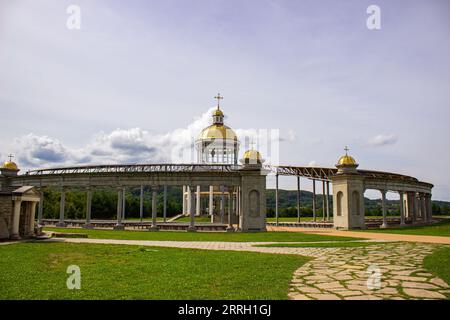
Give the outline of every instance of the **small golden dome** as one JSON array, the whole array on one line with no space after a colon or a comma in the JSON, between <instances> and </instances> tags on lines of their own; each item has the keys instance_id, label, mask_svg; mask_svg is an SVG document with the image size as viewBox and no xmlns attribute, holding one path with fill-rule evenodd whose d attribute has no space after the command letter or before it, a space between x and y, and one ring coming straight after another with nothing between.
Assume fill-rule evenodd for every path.
<instances>
[{"instance_id":1,"label":"small golden dome","mask_svg":"<svg viewBox=\"0 0 450 320\"><path fill-rule=\"evenodd\" d=\"M261 154L257 151L252 149L246 151L243 156L243 163L248 164L261 164L263 160Z\"/></svg>"},{"instance_id":2,"label":"small golden dome","mask_svg":"<svg viewBox=\"0 0 450 320\"><path fill-rule=\"evenodd\" d=\"M202 140L213 139L238 140L236 133L230 128L228 126L221 124L213 124L203 129L199 137Z\"/></svg>"},{"instance_id":3,"label":"small golden dome","mask_svg":"<svg viewBox=\"0 0 450 320\"><path fill-rule=\"evenodd\" d=\"M221 112L220 108L218 108L214 111L213 116L219 116L223 117L224 115L222 111Z\"/></svg>"},{"instance_id":4,"label":"small golden dome","mask_svg":"<svg viewBox=\"0 0 450 320\"><path fill-rule=\"evenodd\" d=\"M11 161L8 161L4 162L1 168L4 169L15 170L19 170L17 164Z\"/></svg>"},{"instance_id":5,"label":"small golden dome","mask_svg":"<svg viewBox=\"0 0 450 320\"><path fill-rule=\"evenodd\" d=\"M338 165L357 165L356 160L352 157L348 155L343 155L338 161Z\"/></svg>"}]
</instances>

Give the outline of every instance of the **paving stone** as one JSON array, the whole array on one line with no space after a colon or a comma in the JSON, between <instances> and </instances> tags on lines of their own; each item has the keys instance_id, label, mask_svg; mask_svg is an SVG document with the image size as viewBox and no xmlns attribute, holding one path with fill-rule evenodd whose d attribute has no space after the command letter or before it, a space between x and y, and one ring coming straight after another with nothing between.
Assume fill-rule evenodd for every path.
<instances>
[{"instance_id":1,"label":"paving stone","mask_svg":"<svg viewBox=\"0 0 450 320\"><path fill-rule=\"evenodd\" d=\"M439 278L434 278L429 281L429 282L438 286L445 288L449 288L449 285L443 280Z\"/></svg>"},{"instance_id":2,"label":"paving stone","mask_svg":"<svg viewBox=\"0 0 450 320\"><path fill-rule=\"evenodd\" d=\"M321 283L317 283L315 286L319 288L324 290L333 289L341 288L345 289L345 287L340 284L340 283L336 281L334 282L329 282Z\"/></svg>"},{"instance_id":3,"label":"paving stone","mask_svg":"<svg viewBox=\"0 0 450 320\"><path fill-rule=\"evenodd\" d=\"M371 295L361 295L359 296L351 296L343 298L346 300L382 300L382 298L377 296Z\"/></svg>"},{"instance_id":4,"label":"paving stone","mask_svg":"<svg viewBox=\"0 0 450 320\"><path fill-rule=\"evenodd\" d=\"M290 294L288 295L291 300L313 300L307 296L306 295L297 293L298 294L292 294L292 295Z\"/></svg>"},{"instance_id":5,"label":"paving stone","mask_svg":"<svg viewBox=\"0 0 450 320\"><path fill-rule=\"evenodd\" d=\"M435 285L429 283L417 282L406 282L406 281L401 283L401 286L407 288L427 289L437 289L440 288Z\"/></svg>"},{"instance_id":6,"label":"paving stone","mask_svg":"<svg viewBox=\"0 0 450 320\"><path fill-rule=\"evenodd\" d=\"M416 298L435 299L446 299L446 297L442 294L438 292L429 290L421 289L404 288L403 290L405 294L411 297Z\"/></svg>"},{"instance_id":7,"label":"paving stone","mask_svg":"<svg viewBox=\"0 0 450 320\"><path fill-rule=\"evenodd\" d=\"M350 296L364 295L363 294L361 291L348 290L344 290L346 291L338 291L337 294L338 294L345 297Z\"/></svg>"},{"instance_id":8,"label":"paving stone","mask_svg":"<svg viewBox=\"0 0 450 320\"><path fill-rule=\"evenodd\" d=\"M424 282L428 280L424 277L405 276L404 276L395 276L391 278L405 281L418 282Z\"/></svg>"}]
</instances>

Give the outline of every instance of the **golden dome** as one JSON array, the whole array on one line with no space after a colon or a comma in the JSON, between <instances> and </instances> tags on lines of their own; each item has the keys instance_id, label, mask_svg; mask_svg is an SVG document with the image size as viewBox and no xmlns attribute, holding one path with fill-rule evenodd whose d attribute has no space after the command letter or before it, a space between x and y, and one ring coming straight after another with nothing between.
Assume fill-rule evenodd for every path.
<instances>
[{"instance_id":1,"label":"golden dome","mask_svg":"<svg viewBox=\"0 0 450 320\"><path fill-rule=\"evenodd\" d=\"M346 154L347 155L342 156L338 161L338 165L357 165L356 160L352 157Z\"/></svg>"},{"instance_id":2,"label":"golden dome","mask_svg":"<svg viewBox=\"0 0 450 320\"><path fill-rule=\"evenodd\" d=\"M251 160L255 160L260 161L262 158L260 152L259 152L255 150L249 150L245 152L243 157L245 161L246 160L248 159Z\"/></svg>"},{"instance_id":3,"label":"golden dome","mask_svg":"<svg viewBox=\"0 0 450 320\"><path fill-rule=\"evenodd\" d=\"M228 126L221 124L213 124L203 129L199 137L200 140L215 139L236 140L238 140L236 133L230 128Z\"/></svg>"},{"instance_id":4,"label":"golden dome","mask_svg":"<svg viewBox=\"0 0 450 320\"><path fill-rule=\"evenodd\" d=\"M224 115L222 111L218 108L214 111L213 116L218 116L223 117Z\"/></svg>"},{"instance_id":5,"label":"golden dome","mask_svg":"<svg viewBox=\"0 0 450 320\"><path fill-rule=\"evenodd\" d=\"M19 170L17 164L11 161L8 161L4 162L1 168L4 169L15 170Z\"/></svg>"}]
</instances>

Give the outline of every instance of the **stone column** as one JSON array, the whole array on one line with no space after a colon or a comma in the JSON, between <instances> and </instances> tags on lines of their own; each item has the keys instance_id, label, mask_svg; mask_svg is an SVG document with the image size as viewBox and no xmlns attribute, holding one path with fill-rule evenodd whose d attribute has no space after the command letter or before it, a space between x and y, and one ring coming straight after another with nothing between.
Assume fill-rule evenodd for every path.
<instances>
[{"instance_id":1,"label":"stone column","mask_svg":"<svg viewBox=\"0 0 450 320\"><path fill-rule=\"evenodd\" d=\"M163 195L163 222L166 222L167 218L167 185L164 185L163 190L164 194Z\"/></svg>"},{"instance_id":2,"label":"stone column","mask_svg":"<svg viewBox=\"0 0 450 320\"><path fill-rule=\"evenodd\" d=\"M187 205L186 192L186 186L183 185L182 188L182 213L184 216L187 212L187 207L186 209Z\"/></svg>"},{"instance_id":3,"label":"stone column","mask_svg":"<svg viewBox=\"0 0 450 320\"><path fill-rule=\"evenodd\" d=\"M154 186L153 188L152 186L152 222L150 228L149 226L149 231L158 231L159 229L157 225L157 193L158 187Z\"/></svg>"},{"instance_id":4,"label":"stone column","mask_svg":"<svg viewBox=\"0 0 450 320\"><path fill-rule=\"evenodd\" d=\"M226 230L229 232L235 231L234 230L232 223L232 199L234 191L234 188L229 186L228 189L228 193L229 197L228 202L228 226Z\"/></svg>"},{"instance_id":5,"label":"stone column","mask_svg":"<svg viewBox=\"0 0 450 320\"><path fill-rule=\"evenodd\" d=\"M432 208L432 196L430 192L428 195L427 193L427 198L428 202L427 200L428 214L428 222L432 223L432 213L433 215Z\"/></svg>"},{"instance_id":6,"label":"stone column","mask_svg":"<svg viewBox=\"0 0 450 320\"><path fill-rule=\"evenodd\" d=\"M405 224L405 210L403 200L404 202L404 193L403 191L399 191L399 196L400 198L399 202L400 220L400 226L404 226Z\"/></svg>"},{"instance_id":7,"label":"stone column","mask_svg":"<svg viewBox=\"0 0 450 320\"><path fill-rule=\"evenodd\" d=\"M214 190L214 186L209 186L209 207L208 212L211 217L213 216L213 208Z\"/></svg>"},{"instance_id":8,"label":"stone column","mask_svg":"<svg viewBox=\"0 0 450 320\"><path fill-rule=\"evenodd\" d=\"M413 223L417 222L419 215L419 209L420 211L419 204L419 195L420 194L416 193L414 195L414 204L413 219Z\"/></svg>"},{"instance_id":9,"label":"stone column","mask_svg":"<svg viewBox=\"0 0 450 320\"><path fill-rule=\"evenodd\" d=\"M191 232L195 232L196 231L195 222L194 200L194 193L193 186L187 186L188 190L188 193L190 197L189 201L190 205L190 222L187 231Z\"/></svg>"},{"instance_id":10,"label":"stone column","mask_svg":"<svg viewBox=\"0 0 450 320\"><path fill-rule=\"evenodd\" d=\"M382 228L387 228L386 209L386 190L380 190L382 197L382 207L383 221L381 226L379 227Z\"/></svg>"},{"instance_id":11,"label":"stone column","mask_svg":"<svg viewBox=\"0 0 450 320\"><path fill-rule=\"evenodd\" d=\"M279 177L277 173L276 175L276 180L275 197L275 208L276 226L280 225L279 224L279 197L278 193L279 185Z\"/></svg>"},{"instance_id":12,"label":"stone column","mask_svg":"<svg viewBox=\"0 0 450 320\"><path fill-rule=\"evenodd\" d=\"M236 203L237 201L236 210L236 214L238 218L237 221L237 230L240 230L240 224L241 206L241 188L239 185L236 189Z\"/></svg>"},{"instance_id":13,"label":"stone column","mask_svg":"<svg viewBox=\"0 0 450 320\"><path fill-rule=\"evenodd\" d=\"M325 221L326 210L325 205L325 182L323 179L322 184L322 210L323 212L322 217L323 215L322 220L323 221Z\"/></svg>"},{"instance_id":14,"label":"stone column","mask_svg":"<svg viewBox=\"0 0 450 320\"><path fill-rule=\"evenodd\" d=\"M196 188L196 216L200 216L201 214L201 187L198 185Z\"/></svg>"},{"instance_id":15,"label":"stone column","mask_svg":"<svg viewBox=\"0 0 450 320\"><path fill-rule=\"evenodd\" d=\"M143 220L143 214L144 198L144 187L142 184L140 187L140 222L144 221Z\"/></svg>"},{"instance_id":16,"label":"stone column","mask_svg":"<svg viewBox=\"0 0 450 320\"><path fill-rule=\"evenodd\" d=\"M316 222L316 181L317 180L313 179L313 192L312 205L313 217L313 221Z\"/></svg>"},{"instance_id":17,"label":"stone column","mask_svg":"<svg viewBox=\"0 0 450 320\"><path fill-rule=\"evenodd\" d=\"M428 220L427 218L426 201L426 196L423 192L421 195L421 200L422 210L421 208L422 216L422 221L426 222Z\"/></svg>"},{"instance_id":18,"label":"stone column","mask_svg":"<svg viewBox=\"0 0 450 320\"><path fill-rule=\"evenodd\" d=\"M301 198L300 183L300 176L297 176L297 220L300 224L301 218L301 211L300 202Z\"/></svg>"},{"instance_id":19,"label":"stone column","mask_svg":"<svg viewBox=\"0 0 450 320\"><path fill-rule=\"evenodd\" d=\"M225 202L224 191L224 187L222 184L220 187L221 192L220 207L220 220L223 225L224 222L224 210Z\"/></svg>"},{"instance_id":20,"label":"stone column","mask_svg":"<svg viewBox=\"0 0 450 320\"><path fill-rule=\"evenodd\" d=\"M38 202L34 201L30 203L30 216L29 227L29 231L28 235L33 236L35 235L34 229L35 223L35 218L36 206Z\"/></svg>"},{"instance_id":21,"label":"stone column","mask_svg":"<svg viewBox=\"0 0 450 320\"><path fill-rule=\"evenodd\" d=\"M43 212L44 196L44 192L42 188L40 188L39 192L40 198L38 210L38 224L41 225L42 225L43 219Z\"/></svg>"},{"instance_id":22,"label":"stone column","mask_svg":"<svg viewBox=\"0 0 450 320\"><path fill-rule=\"evenodd\" d=\"M125 220L126 203L126 189L124 186L123 188L122 205L122 219Z\"/></svg>"},{"instance_id":23,"label":"stone column","mask_svg":"<svg viewBox=\"0 0 450 320\"><path fill-rule=\"evenodd\" d=\"M14 207L13 218L12 229L10 238L16 240L21 238L19 234L20 215L21 211L21 205L22 201L20 200L14 200Z\"/></svg>"},{"instance_id":24,"label":"stone column","mask_svg":"<svg viewBox=\"0 0 450 320\"><path fill-rule=\"evenodd\" d=\"M193 195L193 191L191 187L192 186L186 186L186 190L187 196L186 194L187 200L186 199L187 208L186 206L187 212L187 214L190 215L192 210L193 213L194 211L195 210L193 206L195 198L194 200L193 197L190 197Z\"/></svg>"},{"instance_id":25,"label":"stone column","mask_svg":"<svg viewBox=\"0 0 450 320\"><path fill-rule=\"evenodd\" d=\"M66 190L63 186L61 189L60 202L60 212L59 221L56 226L59 227L66 227L65 220L65 196Z\"/></svg>"},{"instance_id":26,"label":"stone column","mask_svg":"<svg viewBox=\"0 0 450 320\"><path fill-rule=\"evenodd\" d=\"M115 226L114 225L113 230L124 230L124 227L122 223L122 213L123 205L122 207L123 189L120 187L118 187L117 190L118 195L117 200L117 222Z\"/></svg>"},{"instance_id":27,"label":"stone column","mask_svg":"<svg viewBox=\"0 0 450 320\"><path fill-rule=\"evenodd\" d=\"M329 197L329 181L327 181L326 184L326 209L327 221L331 220L330 219L330 214Z\"/></svg>"},{"instance_id":28,"label":"stone column","mask_svg":"<svg viewBox=\"0 0 450 320\"><path fill-rule=\"evenodd\" d=\"M86 193L86 223L81 227L86 228L92 228L91 220L91 216L92 198L92 192L91 188L87 188Z\"/></svg>"}]
</instances>

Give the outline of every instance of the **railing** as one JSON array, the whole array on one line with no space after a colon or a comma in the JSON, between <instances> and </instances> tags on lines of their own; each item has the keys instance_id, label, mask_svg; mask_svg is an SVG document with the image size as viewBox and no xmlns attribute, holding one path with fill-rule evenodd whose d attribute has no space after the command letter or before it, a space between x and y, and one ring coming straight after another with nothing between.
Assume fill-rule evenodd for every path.
<instances>
[{"instance_id":1,"label":"railing","mask_svg":"<svg viewBox=\"0 0 450 320\"><path fill-rule=\"evenodd\" d=\"M240 169L240 165L235 165L215 164L211 165L199 164L133 164L131 165L100 165L86 166L66 167L42 169L27 171L24 175L32 176L41 175L79 174L104 173L140 173L163 172L173 172L177 173L182 172L232 172Z\"/></svg>"}]
</instances>

